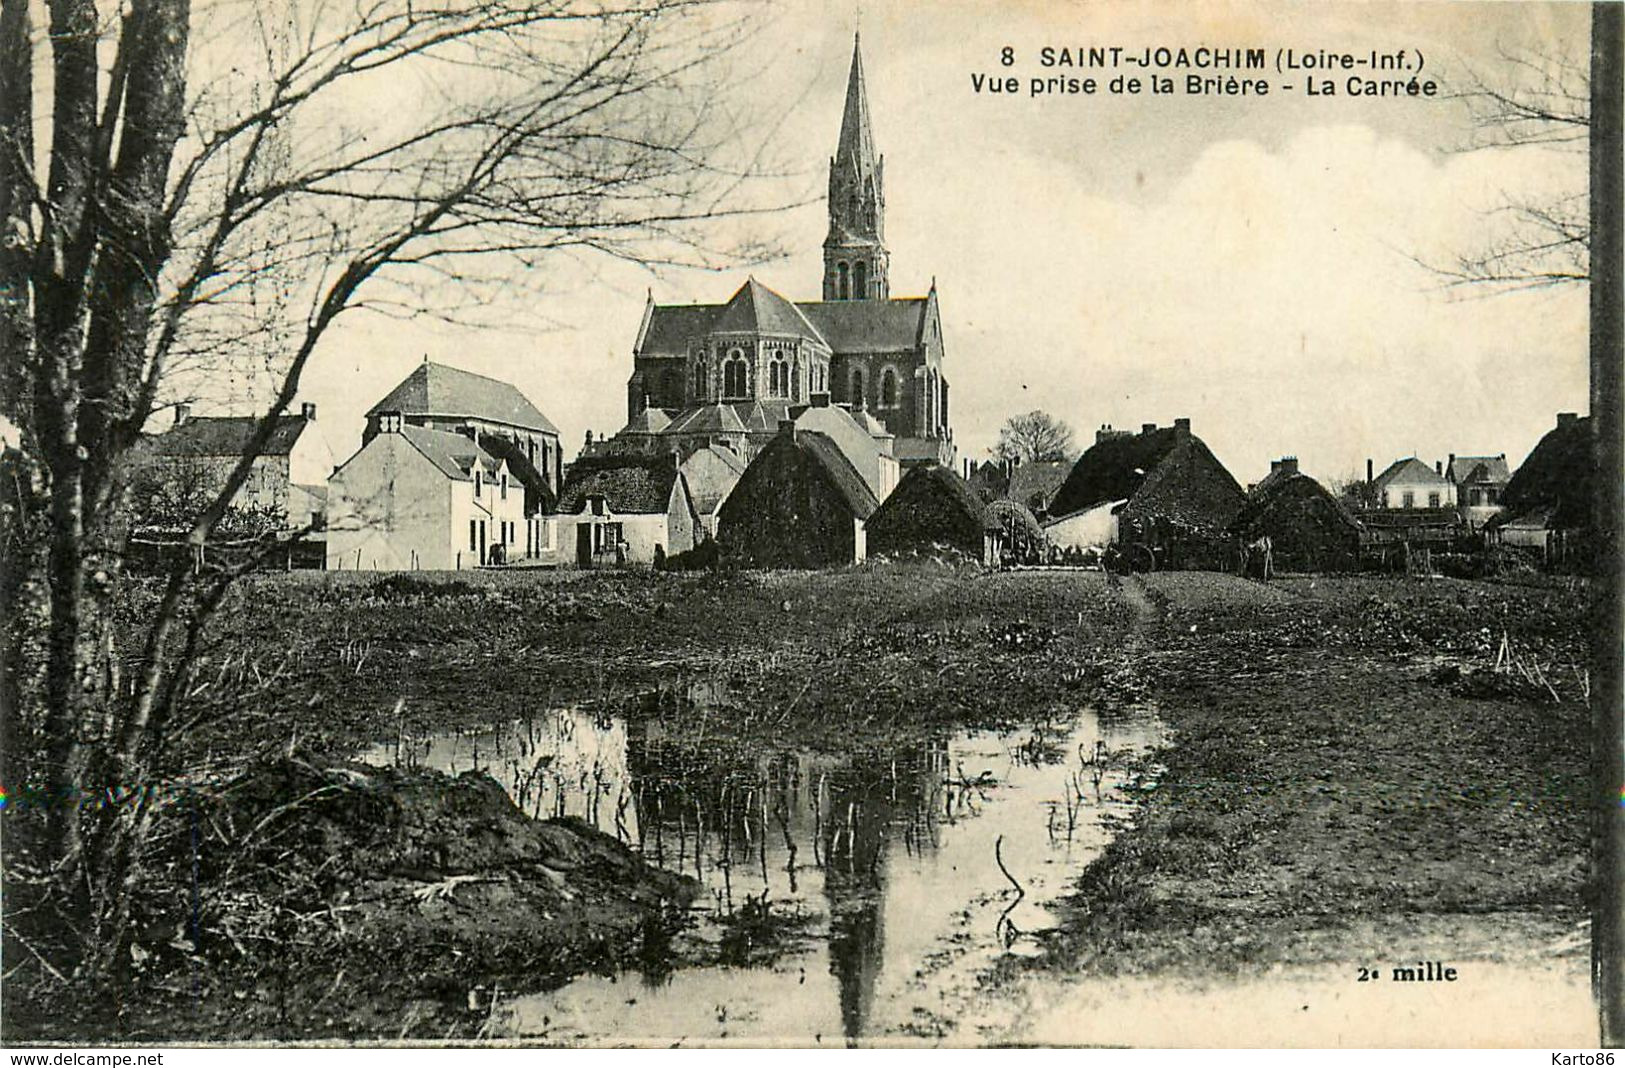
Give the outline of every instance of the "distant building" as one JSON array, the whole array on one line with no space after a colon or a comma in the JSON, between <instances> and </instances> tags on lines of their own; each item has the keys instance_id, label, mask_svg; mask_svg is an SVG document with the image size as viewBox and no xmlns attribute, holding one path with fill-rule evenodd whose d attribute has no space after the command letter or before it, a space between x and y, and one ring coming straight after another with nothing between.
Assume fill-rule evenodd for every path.
<instances>
[{"instance_id":1,"label":"distant building","mask_svg":"<svg viewBox=\"0 0 1625 1068\"><path fill-rule=\"evenodd\" d=\"M1494 456L1458 456L1452 453L1445 466L1444 475L1453 485L1456 504L1470 530L1479 530L1487 523L1503 513L1502 499L1511 476L1504 453Z\"/></svg>"},{"instance_id":2,"label":"distant building","mask_svg":"<svg viewBox=\"0 0 1625 1068\"><path fill-rule=\"evenodd\" d=\"M138 512L146 522L178 529L188 526L219 491L243 456L258 425L260 416L192 417L189 405L177 405L174 427L150 440L147 450L148 460L138 480ZM234 509L255 514L273 529L322 531L327 521L327 480L333 469L333 453L316 423L316 405L303 403L299 415L279 415L269 438L252 464L247 480L232 499Z\"/></svg>"},{"instance_id":3,"label":"distant building","mask_svg":"<svg viewBox=\"0 0 1625 1068\"><path fill-rule=\"evenodd\" d=\"M376 418L376 432L328 481L333 511L328 540L328 569L393 570L453 570L514 561L524 554L522 546L536 539L536 522L525 514L525 488L512 476L506 461L491 455L466 435L405 424L399 413L382 412Z\"/></svg>"},{"instance_id":4,"label":"distant building","mask_svg":"<svg viewBox=\"0 0 1625 1068\"><path fill-rule=\"evenodd\" d=\"M865 530L868 552L873 555L930 552L947 549L990 565L997 563L1001 529L998 520L989 518L986 505L965 480L946 468L930 465L912 468L866 521Z\"/></svg>"},{"instance_id":5,"label":"distant building","mask_svg":"<svg viewBox=\"0 0 1625 1068\"><path fill-rule=\"evenodd\" d=\"M1145 423L1138 434L1097 434L1096 442L1078 460L1050 505L1051 517L1062 518L1115 502L1118 544L1142 547L1156 555L1157 566L1222 566L1229 551L1229 526L1246 501L1245 492L1192 429L1189 420L1180 418L1169 428Z\"/></svg>"},{"instance_id":6,"label":"distant building","mask_svg":"<svg viewBox=\"0 0 1625 1068\"><path fill-rule=\"evenodd\" d=\"M674 454L660 456L607 456L583 458L573 463L551 522L559 563L583 568L647 564L692 549L704 536L703 522Z\"/></svg>"},{"instance_id":7,"label":"distant building","mask_svg":"<svg viewBox=\"0 0 1625 1068\"><path fill-rule=\"evenodd\" d=\"M1272 472L1257 484L1231 526L1235 537L1245 545L1266 537L1270 540L1273 565L1277 570L1316 572L1354 570L1359 566L1362 525L1351 512L1316 480L1299 472L1296 458L1288 457L1272 463Z\"/></svg>"},{"instance_id":8,"label":"distant building","mask_svg":"<svg viewBox=\"0 0 1625 1068\"><path fill-rule=\"evenodd\" d=\"M381 416L398 413L405 425L462 434L471 438L489 454L508 462L512 476L524 486L527 515L551 511L562 483L562 452L557 428L523 393L510 383L426 360L368 410L363 446L379 433Z\"/></svg>"},{"instance_id":9,"label":"distant building","mask_svg":"<svg viewBox=\"0 0 1625 1068\"><path fill-rule=\"evenodd\" d=\"M1017 464L1011 473L1006 493L1007 498L1025 506L1042 522L1049 516L1052 503L1070 473L1073 465L1072 461L1037 461Z\"/></svg>"},{"instance_id":10,"label":"distant building","mask_svg":"<svg viewBox=\"0 0 1625 1068\"><path fill-rule=\"evenodd\" d=\"M845 565L862 561L867 553L865 524L880 503L864 478L830 435L799 429L794 421L785 420L778 435L757 454L721 507L716 538L730 558L755 566L805 568Z\"/></svg>"},{"instance_id":11,"label":"distant building","mask_svg":"<svg viewBox=\"0 0 1625 1068\"><path fill-rule=\"evenodd\" d=\"M1395 461L1375 478L1372 492L1377 508L1402 510L1452 508L1456 506L1455 485L1444 476L1442 463L1431 468L1414 456Z\"/></svg>"},{"instance_id":12,"label":"distant building","mask_svg":"<svg viewBox=\"0 0 1625 1068\"><path fill-rule=\"evenodd\" d=\"M715 537L721 506L743 473L747 465L733 450L723 447L706 447L695 452L682 462L680 469L688 484L696 512L700 517L705 537Z\"/></svg>"}]
</instances>

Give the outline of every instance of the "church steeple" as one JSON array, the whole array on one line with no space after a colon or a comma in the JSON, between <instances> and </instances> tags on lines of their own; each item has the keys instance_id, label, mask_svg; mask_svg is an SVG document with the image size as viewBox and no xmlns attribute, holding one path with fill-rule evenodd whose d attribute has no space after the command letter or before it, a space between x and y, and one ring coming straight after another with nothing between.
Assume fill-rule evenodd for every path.
<instances>
[{"instance_id":1,"label":"church steeple","mask_svg":"<svg viewBox=\"0 0 1625 1068\"><path fill-rule=\"evenodd\" d=\"M884 245L884 221L883 158L875 154L861 54L861 39L856 35L836 155L830 161L828 198L829 230L824 245L824 300L888 298L888 255Z\"/></svg>"}]
</instances>

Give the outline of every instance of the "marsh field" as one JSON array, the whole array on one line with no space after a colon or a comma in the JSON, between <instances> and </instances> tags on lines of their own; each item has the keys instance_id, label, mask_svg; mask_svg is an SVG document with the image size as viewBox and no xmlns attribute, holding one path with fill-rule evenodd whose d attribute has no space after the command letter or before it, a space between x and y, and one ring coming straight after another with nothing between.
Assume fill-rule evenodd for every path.
<instances>
[{"instance_id":1,"label":"marsh field","mask_svg":"<svg viewBox=\"0 0 1625 1068\"><path fill-rule=\"evenodd\" d=\"M86 991L8 951L4 1025L8 1041L477 1040L556 1044L912 1044L1347 1041L1450 1045L1582 1036L1586 1027L1589 714L1584 586L1291 575L1266 584L1213 573L987 572L925 562L807 573L493 572L442 574L293 573L247 579L232 594L208 638L174 782L157 784L171 828L149 857L133 958L119 985ZM1457 980L1407 989L1392 969L1428 960L1456 968ZM30 903L8 886L10 910Z\"/></svg>"}]
</instances>

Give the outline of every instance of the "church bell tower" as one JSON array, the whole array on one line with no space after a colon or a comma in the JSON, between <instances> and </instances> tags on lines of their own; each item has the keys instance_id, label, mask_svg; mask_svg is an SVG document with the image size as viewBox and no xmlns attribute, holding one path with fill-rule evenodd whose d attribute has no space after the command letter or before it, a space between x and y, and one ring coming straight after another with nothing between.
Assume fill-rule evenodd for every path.
<instances>
[{"instance_id":1,"label":"church bell tower","mask_svg":"<svg viewBox=\"0 0 1625 1068\"><path fill-rule=\"evenodd\" d=\"M884 224L883 158L875 155L858 37L855 33L853 54L836 156L830 162L828 197L829 231L824 243L824 276L822 292L825 301L889 298L888 254L883 242Z\"/></svg>"}]
</instances>

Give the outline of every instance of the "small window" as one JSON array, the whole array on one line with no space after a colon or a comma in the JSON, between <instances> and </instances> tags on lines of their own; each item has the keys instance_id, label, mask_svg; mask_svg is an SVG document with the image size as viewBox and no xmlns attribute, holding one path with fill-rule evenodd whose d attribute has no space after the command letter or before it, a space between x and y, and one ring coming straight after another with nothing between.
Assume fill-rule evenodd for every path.
<instances>
[{"instance_id":1,"label":"small window","mask_svg":"<svg viewBox=\"0 0 1625 1068\"><path fill-rule=\"evenodd\" d=\"M469 525L469 548L470 552L476 552L478 549L478 522L475 520L470 520Z\"/></svg>"},{"instance_id":2,"label":"small window","mask_svg":"<svg viewBox=\"0 0 1625 1068\"><path fill-rule=\"evenodd\" d=\"M1441 499L1439 492L1429 492L1428 503L1428 507L1433 508L1439 508Z\"/></svg>"},{"instance_id":3,"label":"small window","mask_svg":"<svg viewBox=\"0 0 1625 1068\"><path fill-rule=\"evenodd\" d=\"M482 473L477 470L474 473L473 483L474 485L474 495L477 499L482 496Z\"/></svg>"},{"instance_id":4,"label":"small window","mask_svg":"<svg viewBox=\"0 0 1625 1068\"><path fill-rule=\"evenodd\" d=\"M1402 495L1402 508L1407 509L1411 509L1415 507L1415 496L1413 491L1404 491Z\"/></svg>"}]
</instances>

